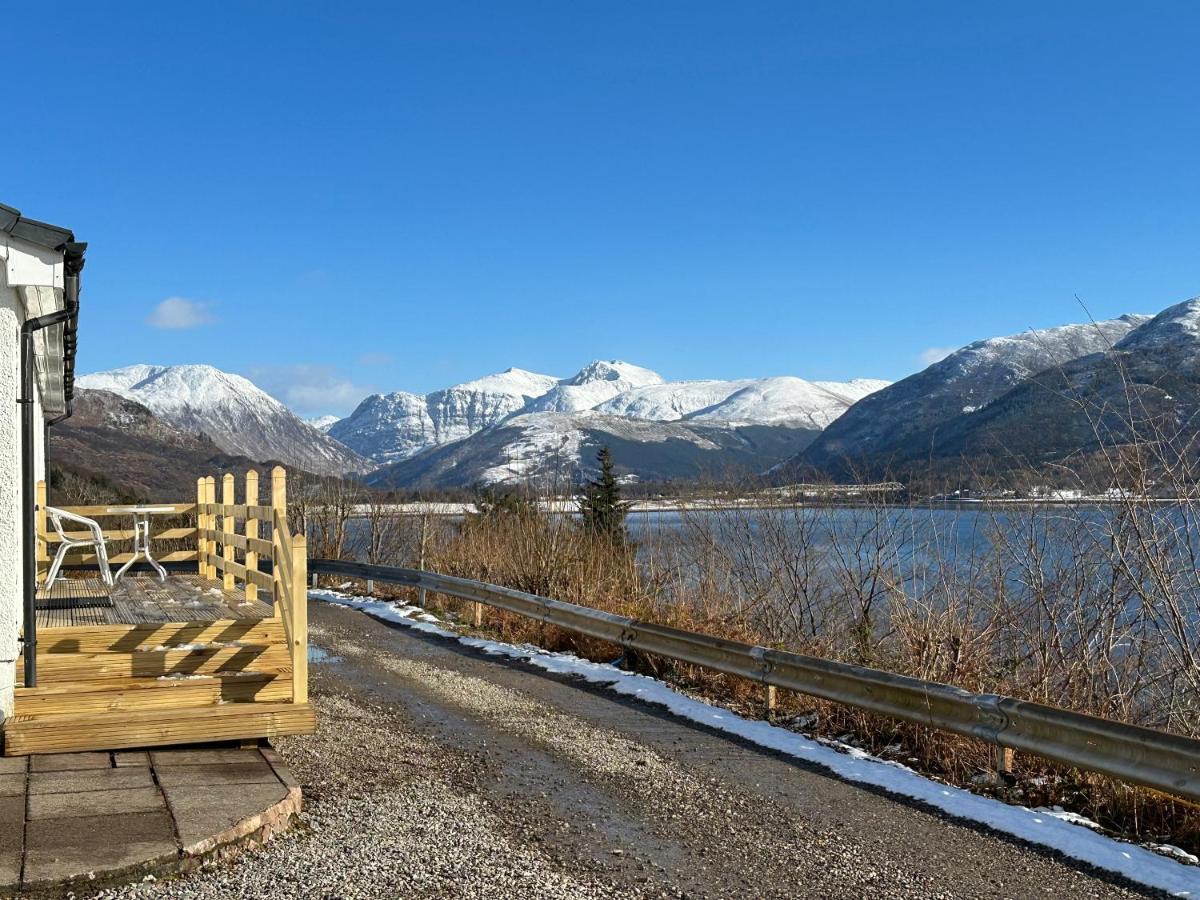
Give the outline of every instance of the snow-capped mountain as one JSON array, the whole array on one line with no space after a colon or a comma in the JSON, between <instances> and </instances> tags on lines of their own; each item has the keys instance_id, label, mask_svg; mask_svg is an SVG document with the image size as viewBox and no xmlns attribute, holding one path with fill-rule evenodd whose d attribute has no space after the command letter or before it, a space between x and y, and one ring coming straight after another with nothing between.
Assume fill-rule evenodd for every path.
<instances>
[{"instance_id":1,"label":"snow-capped mountain","mask_svg":"<svg viewBox=\"0 0 1200 900\"><path fill-rule=\"evenodd\" d=\"M593 409L599 405L627 391L651 385L661 385L664 380L660 375L650 370L620 361L594 361L570 378L560 382L548 391L527 404L523 412L575 412Z\"/></svg>"},{"instance_id":2,"label":"snow-capped mountain","mask_svg":"<svg viewBox=\"0 0 1200 900\"><path fill-rule=\"evenodd\" d=\"M716 381L667 382L656 372L621 361L594 361L569 378L525 385L540 390L512 411L474 421L458 420L454 439L431 427L426 413L429 397L401 394L370 398L330 432L351 446L388 465L372 475L372 483L389 486L444 486L530 481L569 484L591 470L598 447L612 447L621 471L647 481L758 473L798 452L851 404L888 383L862 379L849 382L814 382L792 377Z\"/></svg>"},{"instance_id":3,"label":"snow-capped mountain","mask_svg":"<svg viewBox=\"0 0 1200 900\"><path fill-rule=\"evenodd\" d=\"M340 421L341 417L334 415L324 415L313 418L304 420L307 424L316 429L323 432L327 432L334 424Z\"/></svg>"},{"instance_id":4,"label":"snow-capped mountain","mask_svg":"<svg viewBox=\"0 0 1200 900\"><path fill-rule=\"evenodd\" d=\"M928 455L941 438L943 426L957 416L973 414L1037 374L1112 348L1150 319L1142 315L1126 315L1113 320L1063 326L973 342L920 372L868 395L830 425L789 468L811 467L839 477L883 473L886 468Z\"/></svg>"},{"instance_id":5,"label":"snow-capped mountain","mask_svg":"<svg viewBox=\"0 0 1200 900\"><path fill-rule=\"evenodd\" d=\"M524 408L531 400L544 394L560 384L557 378L514 368L424 395L401 392L368 396L348 417L331 426L329 434L361 454L381 463L407 458L424 449L464 438L491 426Z\"/></svg>"},{"instance_id":6,"label":"snow-capped mountain","mask_svg":"<svg viewBox=\"0 0 1200 900\"><path fill-rule=\"evenodd\" d=\"M823 429L861 398L888 385L886 381L859 379L849 382L814 382L794 377L786 376L760 379L661 383L632 388L595 407L597 412L652 421L670 421L689 420L738 424L772 424L789 423L799 427Z\"/></svg>"},{"instance_id":7,"label":"snow-capped mountain","mask_svg":"<svg viewBox=\"0 0 1200 900\"><path fill-rule=\"evenodd\" d=\"M604 445L613 452L618 473L644 481L703 480L721 481L746 475L754 476L796 453L820 432L813 429L766 425L741 426L695 421L651 421L587 411L574 412L538 412L521 414L463 440L431 448L372 473L367 480L374 486L437 488L513 483L529 484L562 490L594 475L597 450Z\"/></svg>"},{"instance_id":8,"label":"snow-capped mountain","mask_svg":"<svg viewBox=\"0 0 1200 900\"><path fill-rule=\"evenodd\" d=\"M205 435L221 450L259 460L278 460L287 465L320 474L339 474L370 469L370 464L348 448L299 419L288 408L243 377L205 365L156 366L136 365L83 376L76 381L81 388L108 391L140 404L176 428Z\"/></svg>"},{"instance_id":9,"label":"snow-capped mountain","mask_svg":"<svg viewBox=\"0 0 1200 900\"><path fill-rule=\"evenodd\" d=\"M242 456L225 454L205 435L180 429L160 418L144 406L110 392L80 388L75 394L73 415L50 430L51 456L57 467L86 478L98 478L128 494L130 499L183 499L195 496L195 478L202 473L218 476L231 471L243 471L257 462Z\"/></svg>"},{"instance_id":10,"label":"snow-capped mountain","mask_svg":"<svg viewBox=\"0 0 1200 900\"><path fill-rule=\"evenodd\" d=\"M1109 449L1139 440L1166 441L1177 449L1193 446L1200 413L1200 297L1174 305L1130 331L1108 351L1089 354L1031 376L978 411L960 414L941 425L932 457L985 459L993 469L1035 469L1047 463L1065 463L1073 469L1101 447ZM1144 456L1154 465L1153 453Z\"/></svg>"}]
</instances>

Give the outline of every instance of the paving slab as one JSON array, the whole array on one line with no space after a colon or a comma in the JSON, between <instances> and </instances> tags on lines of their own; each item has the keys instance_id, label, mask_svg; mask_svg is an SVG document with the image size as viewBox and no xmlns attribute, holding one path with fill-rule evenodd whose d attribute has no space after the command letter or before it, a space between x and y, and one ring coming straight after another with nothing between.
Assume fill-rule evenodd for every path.
<instances>
[{"instance_id":1,"label":"paving slab","mask_svg":"<svg viewBox=\"0 0 1200 900\"><path fill-rule=\"evenodd\" d=\"M279 780L270 765L260 757L244 761L205 764L175 765L159 764L155 769L160 784L167 790L176 786L199 785L246 784L278 784Z\"/></svg>"},{"instance_id":2,"label":"paving slab","mask_svg":"<svg viewBox=\"0 0 1200 900\"><path fill-rule=\"evenodd\" d=\"M203 749L151 751L152 762L155 768L167 765L207 765L217 763L246 762L262 759L259 751L255 748L246 749L236 748L215 748L211 749Z\"/></svg>"},{"instance_id":3,"label":"paving slab","mask_svg":"<svg viewBox=\"0 0 1200 900\"><path fill-rule=\"evenodd\" d=\"M275 751L221 746L170 751L57 754L0 760L0 898L22 889L65 895L86 880L89 893L101 885L140 880L149 874L164 875L192 869L199 860L230 854L233 848L260 842L288 828L301 807L299 786Z\"/></svg>"},{"instance_id":4,"label":"paving slab","mask_svg":"<svg viewBox=\"0 0 1200 900\"><path fill-rule=\"evenodd\" d=\"M154 788L154 781L149 768L127 767L74 771L31 773L29 777L29 793L33 795L61 793L83 793L95 791L142 788ZM88 802L87 798L80 797L79 804L86 806Z\"/></svg>"},{"instance_id":5,"label":"paving slab","mask_svg":"<svg viewBox=\"0 0 1200 900\"><path fill-rule=\"evenodd\" d=\"M12 773L10 774L0 774L0 797L22 796L25 794L27 775L23 773Z\"/></svg>"},{"instance_id":6,"label":"paving slab","mask_svg":"<svg viewBox=\"0 0 1200 900\"><path fill-rule=\"evenodd\" d=\"M260 753L272 768L275 774L285 786L299 790L301 785L299 784L276 751L271 748L265 747L260 749Z\"/></svg>"},{"instance_id":7,"label":"paving slab","mask_svg":"<svg viewBox=\"0 0 1200 900\"><path fill-rule=\"evenodd\" d=\"M213 785L164 787L170 809L174 818L180 839L185 847L200 842L213 835L231 828L243 820L255 815L286 798L289 793L289 789L277 781L273 784L251 784L220 786Z\"/></svg>"},{"instance_id":8,"label":"paving slab","mask_svg":"<svg viewBox=\"0 0 1200 900\"><path fill-rule=\"evenodd\" d=\"M21 873L24 828L25 800L23 796L0 798L0 888L18 885Z\"/></svg>"},{"instance_id":9,"label":"paving slab","mask_svg":"<svg viewBox=\"0 0 1200 900\"><path fill-rule=\"evenodd\" d=\"M109 768L111 764L110 755L106 752L86 752L82 753L63 753L30 756L32 772L70 771L103 768Z\"/></svg>"},{"instance_id":10,"label":"paving slab","mask_svg":"<svg viewBox=\"0 0 1200 900\"><path fill-rule=\"evenodd\" d=\"M171 819L165 810L116 816L83 816L75 818L29 821L26 839L25 886L80 878L94 872L125 868L176 856L177 850Z\"/></svg>"},{"instance_id":11,"label":"paving slab","mask_svg":"<svg viewBox=\"0 0 1200 900\"><path fill-rule=\"evenodd\" d=\"M28 806L28 818L30 822L48 819L84 818L101 815L116 816L161 810L165 807L162 795L157 787L90 791L82 794L57 793L30 795Z\"/></svg>"}]
</instances>

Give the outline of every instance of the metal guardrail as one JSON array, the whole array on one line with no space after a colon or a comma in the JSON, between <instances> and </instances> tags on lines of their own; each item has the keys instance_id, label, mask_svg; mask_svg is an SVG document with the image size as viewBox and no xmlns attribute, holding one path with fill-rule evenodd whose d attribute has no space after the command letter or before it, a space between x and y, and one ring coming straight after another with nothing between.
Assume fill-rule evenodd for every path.
<instances>
[{"instance_id":1,"label":"metal guardrail","mask_svg":"<svg viewBox=\"0 0 1200 900\"><path fill-rule=\"evenodd\" d=\"M1200 740L1126 724L1000 695L979 695L951 686L830 660L761 647L644 622L503 587L423 571L314 558L308 571L409 586L487 605L632 649L692 664L929 727L979 739L998 747L1018 750L1200 802Z\"/></svg>"}]
</instances>

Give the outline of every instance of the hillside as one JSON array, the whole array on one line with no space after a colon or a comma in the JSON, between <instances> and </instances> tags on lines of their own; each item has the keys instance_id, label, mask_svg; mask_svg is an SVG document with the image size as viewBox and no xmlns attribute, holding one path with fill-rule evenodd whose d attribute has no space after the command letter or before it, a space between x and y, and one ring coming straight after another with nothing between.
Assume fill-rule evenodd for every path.
<instances>
[{"instance_id":1,"label":"hillside","mask_svg":"<svg viewBox=\"0 0 1200 900\"><path fill-rule=\"evenodd\" d=\"M84 477L108 481L132 495L151 500L194 501L197 477L255 467L265 472L272 464L255 462L247 457L227 454L204 435L186 432L160 419L146 407L108 391L81 389L76 392L73 415L50 429L50 459L53 466Z\"/></svg>"},{"instance_id":2,"label":"hillside","mask_svg":"<svg viewBox=\"0 0 1200 900\"><path fill-rule=\"evenodd\" d=\"M1127 315L1108 321L1071 325L976 341L915 374L862 398L826 429L804 452L781 468L781 477L793 477L798 473L815 471L838 480L880 477L930 459L955 455L969 444L948 441L947 429L984 409L1007 392L1026 383L1031 378L1112 347L1150 317Z\"/></svg>"},{"instance_id":3,"label":"hillside","mask_svg":"<svg viewBox=\"0 0 1200 900\"><path fill-rule=\"evenodd\" d=\"M289 466L324 475L335 475L367 471L372 465L337 440L301 420L292 411L245 378L204 365L153 366L137 365L81 376L76 383L83 388L110 391L142 405L164 421L183 431L204 434L225 453L257 459L279 459Z\"/></svg>"}]
</instances>

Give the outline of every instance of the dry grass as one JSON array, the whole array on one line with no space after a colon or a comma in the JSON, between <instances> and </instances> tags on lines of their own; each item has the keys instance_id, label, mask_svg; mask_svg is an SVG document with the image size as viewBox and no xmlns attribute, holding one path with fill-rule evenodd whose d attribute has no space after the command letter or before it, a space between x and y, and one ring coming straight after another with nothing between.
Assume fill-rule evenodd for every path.
<instances>
[{"instance_id":1,"label":"dry grass","mask_svg":"<svg viewBox=\"0 0 1200 900\"><path fill-rule=\"evenodd\" d=\"M1192 638L1172 617L1187 613L1157 597L1150 603L1129 583L1136 561L1113 565L1112 546L1130 542L1128 516L1049 507L978 517L976 533L955 532L920 511L880 508L732 511L691 515L626 547L590 536L570 519L529 512L478 519L425 534L425 567L679 628L852 662L984 692L1002 693L1126 721L1195 735L1193 672L1184 671ZM1018 756L1016 784L989 784L990 752L983 743L780 691L775 717L905 763L954 783L1032 805L1060 804L1129 836L1200 849L1200 816L1193 805L1024 755ZM764 713L763 688L755 683L663 659L624 656L624 663L751 716ZM483 626L493 636L610 662L622 655L620 648L489 608ZM430 604L469 620L468 603L431 596ZM1137 520L1134 531L1144 534L1164 525ZM417 541L410 534L403 542L411 552Z\"/></svg>"}]
</instances>

